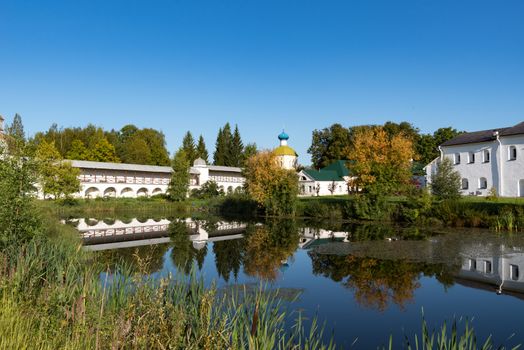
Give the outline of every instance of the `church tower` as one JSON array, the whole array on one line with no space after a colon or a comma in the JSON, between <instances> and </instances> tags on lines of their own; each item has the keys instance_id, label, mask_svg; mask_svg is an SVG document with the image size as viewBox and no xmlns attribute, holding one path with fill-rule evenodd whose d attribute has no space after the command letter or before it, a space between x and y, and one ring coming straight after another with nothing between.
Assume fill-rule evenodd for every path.
<instances>
[{"instance_id":1,"label":"church tower","mask_svg":"<svg viewBox=\"0 0 524 350\"><path fill-rule=\"evenodd\" d=\"M297 163L297 158L298 156L294 149L288 146L289 135L283 131L278 136L279 141L281 145L273 151L281 167L285 169L292 170L296 169Z\"/></svg>"}]
</instances>

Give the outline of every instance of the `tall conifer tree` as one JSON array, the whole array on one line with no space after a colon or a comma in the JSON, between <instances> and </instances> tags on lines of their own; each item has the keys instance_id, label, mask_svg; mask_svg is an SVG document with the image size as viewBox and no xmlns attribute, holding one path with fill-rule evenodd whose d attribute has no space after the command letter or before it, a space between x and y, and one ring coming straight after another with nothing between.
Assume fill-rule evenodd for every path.
<instances>
[{"instance_id":1,"label":"tall conifer tree","mask_svg":"<svg viewBox=\"0 0 524 350\"><path fill-rule=\"evenodd\" d=\"M209 161L209 155L207 150L206 147L204 139L202 135L200 135L199 138L196 150L197 154L197 157L203 159L207 164Z\"/></svg>"},{"instance_id":2,"label":"tall conifer tree","mask_svg":"<svg viewBox=\"0 0 524 350\"><path fill-rule=\"evenodd\" d=\"M239 126L235 125L235 129L231 139L231 143L229 149L229 166L239 167L243 166L243 154L244 148L239 131L238 127Z\"/></svg>"},{"instance_id":3,"label":"tall conifer tree","mask_svg":"<svg viewBox=\"0 0 524 350\"><path fill-rule=\"evenodd\" d=\"M197 157L197 153L195 145L194 139L190 131L187 131L183 139L182 144L182 148L184 151L187 159L190 164L192 165L194 161Z\"/></svg>"}]
</instances>

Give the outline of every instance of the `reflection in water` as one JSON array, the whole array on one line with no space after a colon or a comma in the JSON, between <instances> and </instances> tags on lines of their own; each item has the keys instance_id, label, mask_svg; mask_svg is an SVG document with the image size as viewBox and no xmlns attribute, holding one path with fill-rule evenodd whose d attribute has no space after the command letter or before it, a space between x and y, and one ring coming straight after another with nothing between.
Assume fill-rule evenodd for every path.
<instances>
[{"instance_id":1,"label":"reflection in water","mask_svg":"<svg viewBox=\"0 0 524 350\"><path fill-rule=\"evenodd\" d=\"M446 288L457 282L462 285L491 291L524 293L524 248L524 240L513 239L509 242L498 236L488 235L468 235L466 240L464 234L436 236L413 229L408 230L387 226L349 224L334 226L329 230L319 226L299 227L294 220L273 220L260 224L246 224L235 222L224 222L216 217L206 220L178 219L104 220L82 219L73 221L85 239L100 243L89 247L94 250L145 244L141 247L107 251L101 255L108 268L116 267L118 261L124 261L136 271L146 268L145 273L159 272L168 264L175 266L177 270L188 274L194 265L202 271L206 259L214 259L217 277L226 282L237 281L242 273L247 276L269 281L277 281L292 262L297 249L308 250L313 275L325 276L351 290L358 304L374 309L386 310L390 303L403 308L414 298L414 292L421 286L420 277L425 276L435 278ZM144 239L144 235L163 236L162 241L168 244L150 245L154 239ZM125 242L114 241L115 237L125 237ZM114 243L106 244L105 239Z\"/></svg>"},{"instance_id":2,"label":"reflection in water","mask_svg":"<svg viewBox=\"0 0 524 350\"><path fill-rule=\"evenodd\" d=\"M294 221L290 220L277 220L270 221L265 225L257 225L249 227L246 234L244 258L244 269L246 273L251 276L255 276L265 280L275 280L278 276L280 269L286 266L288 258L295 252L298 246L299 238L298 230Z\"/></svg>"},{"instance_id":3,"label":"reflection in water","mask_svg":"<svg viewBox=\"0 0 524 350\"><path fill-rule=\"evenodd\" d=\"M430 264L409 262L404 260L384 260L373 258L319 254L311 250L308 255L312 258L313 273L322 275L342 284L353 291L356 301L363 306L377 309L383 312L391 302L404 309L406 304L413 300L415 290L420 287L419 279L422 275L434 277L446 286L452 285L455 269L442 264Z\"/></svg>"},{"instance_id":4,"label":"reflection in water","mask_svg":"<svg viewBox=\"0 0 524 350\"><path fill-rule=\"evenodd\" d=\"M205 257L207 254L207 244L204 242L197 242L196 246L188 234L188 227L186 222L173 220L169 227L169 231L173 248L171 251L171 257L174 264L177 267L179 271L183 271L187 274L189 274L192 268L194 261L196 261L199 270L201 270L204 262Z\"/></svg>"},{"instance_id":5,"label":"reflection in water","mask_svg":"<svg viewBox=\"0 0 524 350\"><path fill-rule=\"evenodd\" d=\"M245 239L237 239L235 240L227 240L214 242L213 247L213 251L215 258L215 263L218 274L224 281L229 282L231 274L233 274L233 279L236 281L239 275L240 269L243 263L243 259L245 246Z\"/></svg>"}]
</instances>

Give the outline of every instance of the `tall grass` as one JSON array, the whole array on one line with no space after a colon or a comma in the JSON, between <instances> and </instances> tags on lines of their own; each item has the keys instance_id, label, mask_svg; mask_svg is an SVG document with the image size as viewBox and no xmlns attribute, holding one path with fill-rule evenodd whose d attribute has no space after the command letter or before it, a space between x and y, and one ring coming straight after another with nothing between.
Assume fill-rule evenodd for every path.
<instances>
[{"instance_id":1,"label":"tall grass","mask_svg":"<svg viewBox=\"0 0 524 350\"><path fill-rule=\"evenodd\" d=\"M334 348L333 344L323 344L323 331L315 322L308 329L301 316L296 319L292 328L288 327L293 314L289 312L287 304L279 298L278 292L262 288L254 293L245 290L233 292L220 290L215 287L206 288L202 279L196 278L194 274L188 277L169 276L162 279L153 279L146 274L148 261L143 261L141 270L133 275L123 264L114 270L105 269L92 253L82 252L80 242L73 239L64 239L63 234L59 233L54 237L35 240L18 248L0 253L0 311L0 349L79 349L83 348L102 349L138 348L143 349L292 349L296 348L329 349Z\"/></svg>"},{"instance_id":2,"label":"tall grass","mask_svg":"<svg viewBox=\"0 0 524 350\"><path fill-rule=\"evenodd\" d=\"M501 346L494 346L491 336L489 336L482 342L477 343L477 337L474 330L470 325L467 319L462 333L458 330L457 321L453 321L450 329L447 325L445 321L439 330L430 331L426 321L423 316L421 334L415 334L411 339L407 336L405 336L402 347L403 349L412 350L430 350L434 349L443 350L471 350L475 349L484 350L493 350L491 349L504 350L508 348ZM391 350L395 348L393 341L393 336L390 336L388 346L381 348ZM517 350L522 345L517 345L508 349Z\"/></svg>"}]
</instances>

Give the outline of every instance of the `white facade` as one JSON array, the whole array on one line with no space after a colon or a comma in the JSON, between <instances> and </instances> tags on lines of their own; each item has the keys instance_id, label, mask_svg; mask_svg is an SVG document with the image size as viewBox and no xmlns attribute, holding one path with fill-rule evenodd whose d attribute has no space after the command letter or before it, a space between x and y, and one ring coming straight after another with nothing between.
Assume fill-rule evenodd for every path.
<instances>
[{"instance_id":1,"label":"white facade","mask_svg":"<svg viewBox=\"0 0 524 350\"><path fill-rule=\"evenodd\" d=\"M133 198L145 196L152 196L167 193L169 184L173 171L171 167L165 166L155 166L131 164L111 163L72 160L71 163L74 168L80 169L80 175L81 191L74 196L78 198L93 198L104 197ZM234 191L243 185L245 181L240 168L208 165L202 160L198 159L190 170L190 189L199 188L208 181L215 181L220 188L227 192ZM39 197L43 199L43 194L39 192Z\"/></svg>"},{"instance_id":2,"label":"white facade","mask_svg":"<svg viewBox=\"0 0 524 350\"><path fill-rule=\"evenodd\" d=\"M288 145L289 136L283 131L282 133L278 135L279 143L279 147L275 148L273 151L276 157L277 161L281 168L289 170L295 170L297 167L297 160L298 156L294 149Z\"/></svg>"},{"instance_id":3,"label":"white facade","mask_svg":"<svg viewBox=\"0 0 524 350\"><path fill-rule=\"evenodd\" d=\"M300 171L298 174L299 180L299 195L304 196L321 196L340 195L344 195L349 194L348 183L346 180L342 181L322 181L316 180L304 171Z\"/></svg>"},{"instance_id":4,"label":"white facade","mask_svg":"<svg viewBox=\"0 0 524 350\"><path fill-rule=\"evenodd\" d=\"M428 164L425 169L428 183L431 183L432 176L436 173L440 160L445 157L450 159L461 176L461 191L463 195L487 196L493 187L499 196L510 197L524 197L524 134L510 135L504 135L504 130L500 134L496 131L492 131L492 137L485 141L448 145L444 144L440 147L441 157Z\"/></svg>"}]
</instances>

